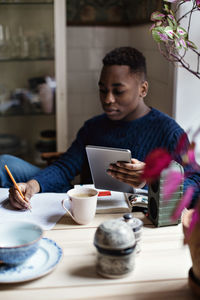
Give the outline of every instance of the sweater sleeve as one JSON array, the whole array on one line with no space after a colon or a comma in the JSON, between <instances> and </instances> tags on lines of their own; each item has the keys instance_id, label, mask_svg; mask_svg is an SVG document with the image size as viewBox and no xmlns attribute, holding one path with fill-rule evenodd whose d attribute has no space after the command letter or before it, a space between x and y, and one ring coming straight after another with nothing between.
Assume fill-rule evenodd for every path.
<instances>
[{"instance_id":1,"label":"sweater sleeve","mask_svg":"<svg viewBox=\"0 0 200 300\"><path fill-rule=\"evenodd\" d=\"M41 192L65 192L71 188L71 184L69 183L73 180L75 176L79 174L83 164L86 157L85 145L87 144L88 131L88 127L86 123L79 131L76 138L68 150L56 161L51 165L42 170L32 178L37 180L40 185Z\"/></svg>"}]
</instances>

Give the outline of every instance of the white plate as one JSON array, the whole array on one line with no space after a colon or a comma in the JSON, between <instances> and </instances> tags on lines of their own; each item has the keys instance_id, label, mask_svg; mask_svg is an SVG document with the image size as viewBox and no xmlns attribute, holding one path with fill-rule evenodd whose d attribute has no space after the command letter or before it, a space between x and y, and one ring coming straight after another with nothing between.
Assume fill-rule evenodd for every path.
<instances>
[{"instance_id":1,"label":"white plate","mask_svg":"<svg viewBox=\"0 0 200 300\"><path fill-rule=\"evenodd\" d=\"M25 262L17 266L9 266L4 264L0 265L0 283L14 283L23 282L39 278L47 274L53 270L59 262L62 256L62 250L54 241L47 238L43 238L40 242L39 248L34 255Z\"/></svg>"}]
</instances>

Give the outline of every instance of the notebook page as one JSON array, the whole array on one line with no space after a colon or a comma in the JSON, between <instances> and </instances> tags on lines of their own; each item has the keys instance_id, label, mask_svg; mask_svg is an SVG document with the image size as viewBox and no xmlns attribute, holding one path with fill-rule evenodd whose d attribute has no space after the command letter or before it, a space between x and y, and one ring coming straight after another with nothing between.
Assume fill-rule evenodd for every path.
<instances>
[{"instance_id":1,"label":"notebook page","mask_svg":"<svg viewBox=\"0 0 200 300\"><path fill-rule=\"evenodd\" d=\"M51 230L58 221L66 212L62 206L61 201L66 198L66 193L39 193L34 195L31 199L31 204L32 208L30 212L30 210L17 210L13 208L10 204L8 200L8 189L0 188L0 223L7 221L26 221L36 223L41 226L45 230Z\"/></svg>"}]
</instances>

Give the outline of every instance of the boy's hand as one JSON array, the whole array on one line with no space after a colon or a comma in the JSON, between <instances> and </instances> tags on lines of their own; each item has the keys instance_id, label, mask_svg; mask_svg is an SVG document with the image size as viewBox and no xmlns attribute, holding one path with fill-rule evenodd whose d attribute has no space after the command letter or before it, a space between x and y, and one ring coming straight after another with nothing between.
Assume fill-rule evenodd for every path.
<instances>
[{"instance_id":1,"label":"boy's hand","mask_svg":"<svg viewBox=\"0 0 200 300\"><path fill-rule=\"evenodd\" d=\"M143 172L145 165L145 163L133 158L131 159L131 163L121 162L117 162L116 164L112 164L110 165L108 170L107 173L118 180L119 180L132 186L135 188L142 188L144 187L146 183L145 181L141 181L141 175Z\"/></svg>"},{"instance_id":2,"label":"boy's hand","mask_svg":"<svg viewBox=\"0 0 200 300\"><path fill-rule=\"evenodd\" d=\"M31 208L30 204L30 200L32 196L40 191L40 187L38 182L35 180L31 180L26 183L19 183L17 184L19 188L24 196L25 199L23 199L18 191L15 186L11 187L9 190L9 200L11 204L14 208L21 209L29 209Z\"/></svg>"}]
</instances>

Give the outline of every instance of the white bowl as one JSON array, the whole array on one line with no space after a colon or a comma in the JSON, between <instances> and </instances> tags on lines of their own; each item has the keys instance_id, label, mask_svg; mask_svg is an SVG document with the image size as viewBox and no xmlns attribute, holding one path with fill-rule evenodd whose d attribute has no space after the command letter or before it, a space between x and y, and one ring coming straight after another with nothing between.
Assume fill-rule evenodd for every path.
<instances>
[{"instance_id":1,"label":"white bowl","mask_svg":"<svg viewBox=\"0 0 200 300\"><path fill-rule=\"evenodd\" d=\"M39 242L43 235L43 231L41 227L33 223L16 221L17 222L6 222L0 224L0 261L7 264L12 264L16 265L22 263L34 254L37 250L39 246Z\"/></svg>"}]
</instances>

